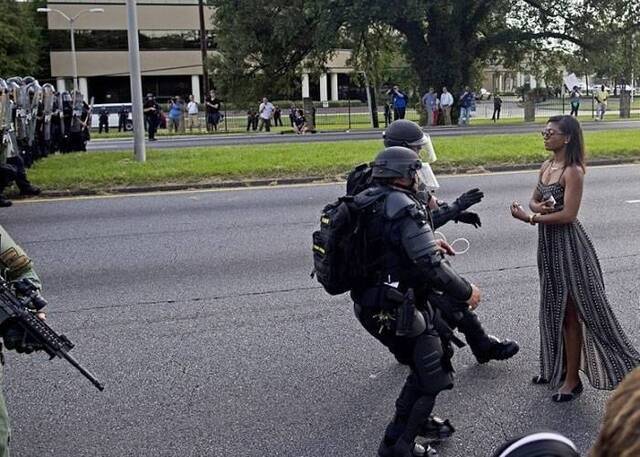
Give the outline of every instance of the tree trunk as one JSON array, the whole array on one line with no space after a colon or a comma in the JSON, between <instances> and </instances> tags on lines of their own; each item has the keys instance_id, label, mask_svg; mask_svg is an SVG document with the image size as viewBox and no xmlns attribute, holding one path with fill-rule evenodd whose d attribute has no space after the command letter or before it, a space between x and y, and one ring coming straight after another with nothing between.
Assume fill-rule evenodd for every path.
<instances>
[{"instance_id":1,"label":"tree trunk","mask_svg":"<svg viewBox=\"0 0 640 457\"><path fill-rule=\"evenodd\" d=\"M465 85L473 86L473 68L476 57L468 51L470 44L464 45L460 25L451 20L448 16L434 12L430 17L430 24L426 34L420 23L401 20L395 22L394 27L406 36L407 43L408 59L419 80L421 94L425 94L431 86L439 93L445 85L451 93L455 94L462 91Z\"/></svg>"}]
</instances>

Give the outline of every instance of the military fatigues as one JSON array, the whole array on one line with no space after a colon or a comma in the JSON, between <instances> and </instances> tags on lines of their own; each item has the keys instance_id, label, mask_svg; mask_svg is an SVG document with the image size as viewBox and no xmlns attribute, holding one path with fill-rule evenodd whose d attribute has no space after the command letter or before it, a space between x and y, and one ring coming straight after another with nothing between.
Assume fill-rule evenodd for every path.
<instances>
[{"instance_id":1,"label":"military fatigues","mask_svg":"<svg viewBox=\"0 0 640 457\"><path fill-rule=\"evenodd\" d=\"M32 267L32 262L21 248L15 242L2 226L0 226L0 273L3 278L11 281L26 278L30 279L36 286L40 287L40 281L36 273ZM10 427L8 414L3 393L0 388L0 457L9 457L9 452ZM2 379L2 367L0 367L0 383Z\"/></svg>"}]
</instances>

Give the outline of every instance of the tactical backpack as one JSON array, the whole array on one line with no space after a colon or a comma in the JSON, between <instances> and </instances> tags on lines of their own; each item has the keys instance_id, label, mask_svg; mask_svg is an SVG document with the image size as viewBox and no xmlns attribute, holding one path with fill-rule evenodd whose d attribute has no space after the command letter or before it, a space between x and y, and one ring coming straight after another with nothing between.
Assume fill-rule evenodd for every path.
<instances>
[{"instance_id":1,"label":"tactical backpack","mask_svg":"<svg viewBox=\"0 0 640 457\"><path fill-rule=\"evenodd\" d=\"M346 195L354 196L363 191L372 184L372 168L367 163L358 165L358 166L348 174L346 186Z\"/></svg>"},{"instance_id":2,"label":"tactical backpack","mask_svg":"<svg viewBox=\"0 0 640 457\"><path fill-rule=\"evenodd\" d=\"M360 215L354 204L352 196L345 196L334 202L329 204L323 209L320 220L320 230L315 231L312 236L314 268L310 275L318 280L329 294L336 295L344 293L357 286L363 276L359 255L362 251L362 239L360 235Z\"/></svg>"},{"instance_id":3,"label":"tactical backpack","mask_svg":"<svg viewBox=\"0 0 640 457\"><path fill-rule=\"evenodd\" d=\"M371 184L372 171L368 164L361 164L347 175L346 195L329 204L323 209L320 220L320 230L313 232L313 245L314 267L311 276L316 278L330 295L337 295L347 292L361 284L366 274L363 239L360 229L361 216L363 208L358 208L354 201L354 196L363 191Z\"/></svg>"}]
</instances>

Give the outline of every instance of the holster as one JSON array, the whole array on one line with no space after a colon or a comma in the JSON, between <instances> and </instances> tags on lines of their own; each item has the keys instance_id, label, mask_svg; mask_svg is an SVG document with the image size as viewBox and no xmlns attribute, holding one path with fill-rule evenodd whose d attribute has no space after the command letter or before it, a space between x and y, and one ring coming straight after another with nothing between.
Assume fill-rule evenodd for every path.
<instances>
[{"instance_id":1,"label":"holster","mask_svg":"<svg viewBox=\"0 0 640 457\"><path fill-rule=\"evenodd\" d=\"M414 337L424 332L427 327L424 317L416 308L415 303L415 295L413 289L409 288L403 295L401 291L394 289L388 289L395 292L397 302L402 298L401 302L397 309L396 316L396 336L403 337ZM393 293L388 292L387 296L392 295Z\"/></svg>"}]
</instances>

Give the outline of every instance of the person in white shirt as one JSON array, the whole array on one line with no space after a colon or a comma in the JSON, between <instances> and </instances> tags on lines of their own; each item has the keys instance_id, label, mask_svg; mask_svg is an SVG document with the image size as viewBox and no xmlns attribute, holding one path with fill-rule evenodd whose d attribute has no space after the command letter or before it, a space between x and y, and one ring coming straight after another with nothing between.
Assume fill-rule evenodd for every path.
<instances>
[{"instance_id":1,"label":"person in white shirt","mask_svg":"<svg viewBox=\"0 0 640 457\"><path fill-rule=\"evenodd\" d=\"M444 125L451 125L452 121L451 120L451 109L454 101L452 95L448 92L447 87L442 87L442 93L440 97L440 105L443 113L444 121Z\"/></svg>"},{"instance_id":2,"label":"person in white shirt","mask_svg":"<svg viewBox=\"0 0 640 457\"><path fill-rule=\"evenodd\" d=\"M187 105L187 111L188 115L187 119L189 127L190 133L192 133L194 124L199 131L200 129L200 125L198 117L199 113L198 105L194 98L194 94L189 96L189 101Z\"/></svg>"},{"instance_id":3,"label":"person in white shirt","mask_svg":"<svg viewBox=\"0 0 640 457\"><path fill-rule=\"evenodd\" d=\"M270 132L271 120L274 110L274 105L266 98L268 97L263 97L262 102L259 106L259 131L263 131L263 126L267 132Z\"/></svg>"}]
</instances>

